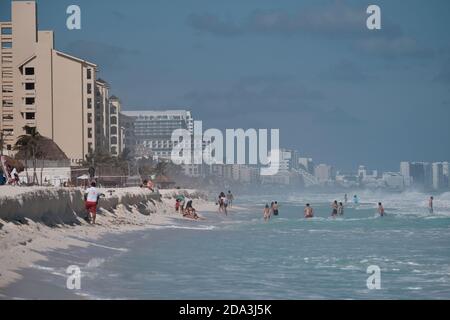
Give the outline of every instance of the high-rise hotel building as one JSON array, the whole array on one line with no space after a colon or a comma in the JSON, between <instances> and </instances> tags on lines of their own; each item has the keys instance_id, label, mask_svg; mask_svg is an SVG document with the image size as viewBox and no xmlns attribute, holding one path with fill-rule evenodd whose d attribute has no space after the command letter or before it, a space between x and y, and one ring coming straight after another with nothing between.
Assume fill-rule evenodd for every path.
<instances>
[{"instance_id":1,"label":"high-rise hotel building","mask_svg":"<svg viewBox=\"0 0 450 320\"><path fill-rule=\"evenodd\" d=\"M144 148L151 151L153 156L164 158L170 158L171 152L173 145L171 140L172 132L177 129L187 129L192 136L193 132L193 125L194 121L190 111L186 110L165 110L163 111L123 111L124 116L128 117L133 123L132 127L134 139L134 145Z\"/></svg>"},{"instance_id":2,"label":"high-rise hotel building","mask_svg":"<svg viewBox=\"0 0 450 320\"><path fill-rule=\"evenodd\" d=\"M36 127L40 134L54 140L71 160L73 165L80 163L86 155L97 147L102 146L108 151L112 149L109 134L110 108L108 98L108 86L103 80L96 80L96 65L85 60L66 54L55 49L53 31L37 31L36 1L12 1L11 22L0 22L1 58L0 129L4 137L4 149L11 150L19 136L25 134L24 126Z\"/></svg>"}]
</instances>

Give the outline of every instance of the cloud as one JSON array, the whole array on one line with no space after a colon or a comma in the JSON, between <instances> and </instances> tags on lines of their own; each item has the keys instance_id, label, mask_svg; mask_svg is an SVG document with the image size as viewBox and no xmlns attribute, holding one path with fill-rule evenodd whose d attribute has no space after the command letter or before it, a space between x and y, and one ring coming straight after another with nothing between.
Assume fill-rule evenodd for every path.
<instances>
[{"instance_id":1,"label":"cloud","mask_svg":"<svg viewBox=\"0 0 450 320\"><path fill-rule=\"evenodd\" d=\"M361 36L365 27L365 11L339 5L311 8L294 13L290 13L279 10L272 10L268 11L262 10L257 10L250 15L246 23L248 30L261 34L271 34L292 35L301 33L305 33L329 37L339 36L340 37L346 37Z\"/></svg>"},{"instance_id":2,"label":"cloud","mask_svg":"<svg viewBox=\"0 0 450 320\"><path fill-rule=\"evenodd\" d=\"M423 59L433 58L436 53L432 49L420 46L414 38L405 36L393 38L376 37L372 37L360 40L356 46L357 49L365 53L379 56L387 59L400 57L405 58L405 57Z\"/></svg>"},{"instance_id":3,"label":"cloud","mask_svg":"<svg viewBox=\"0 0 450 320\"><path fill-rule=\"evenodd\" d=\"M67 53L77 56L99 65L103 68L116 67L121 66L123 61L127 56L131 55L135 55L141 53L137 50L132 50L125 48L109 44L96 41L81 40L77 40L68 44L66 48Z\"/></svg>"},{"instance_id":4,"label":"cloud","mask_svg":"<svg viewBox=\"0 0 450 320\"><path fill-rule=\"evenodd\" d=\"M190 14L186 23L200 33L223 37L234 37L247 35L274 36L311 36L316 38L346 40L351 41L350 45L359 52L370 54L384 58L401 57L405 58L426 59L431 58L436 54L433 50L420 46L414 38L406 35L399 25L382 15L382 30L368 30L366 26L366 20L368 16L366 12L366 7L362 5L352 6L340 2L336 3L304 8L300 11L293 12L282 10L254 10L241 20L237 22L229 17L225 19L218 15L205 13L201 14Z\"/></svg>"},{"instance_id":5,"label":"cloud","mask_svg":"<svg viewBox=\"0 0 450 320\"><path fill-rule=\"evenodd\" d=\"M313 119L314 123L322 125L331 126L346 126L352 128L359 125L364 124L362 123L366 122L350 114L341 108L337 107L330 110L324 110L320 112L315 113Z\"/></svg>"},{"instance_id":6,"label":"cloud","mask_svg":"<svg viewBox=\"0 0 450 320\"><path fill-rule=\"evenodd\" d=\"M354 63L350 61L346 60L341 60L336 64L332 66L327 70L320 75L320 78L327 80L336 81L342 81L346 82L359 83L370 80L371 76L366 73L358 66Z\"/></svg>"},{"instance_id":7,"label":"cloud","mask_svg":"<svg viewBox=\"0 0 450 320\"><path fill-rule=\"evenodd\" d=\"M299 83L290 75L271 75L244 77L237 81L228 88L224 89L200 90L193 90L186 93L182 98L190 102L190 104L202 113L214 116L230 115L235 116L252 113L266 112L270 113L285 112L303 112L311 109L308 105L312 102L323 99L322 93L318 91L310 89Z\"/></svg>"},{"instance_id":8,"label":"cloud","mask_svg":"<svg viewBox=\"0 0 450 320\"><path fill-rule=\"evenodd\" d=\"M243 118L248 126L268 126L279 126L285 128L290 127L289 132L299 130L298 126L311 125L323 128L343 128L348 129L363 124L363 120L359 119L341 108L327 108L322 106L326 102L323 93L311 89L297 82L294 76L282 74L269 74L241 78L228 88L211 90L195 90L187 92L182 98L190 104L195 114L201 114L202 118L226 125L233 123L241 123Z\"/></svg>"},{"instance_id":9,"label":"cloud","mask_svg":"<svg viewBox=\"0 0 450 320\"><path fill-rule=\"evenodd\" d=\"M190 14L187 19L187 24L195 29L200 32L204 32L219 36L235 36L243 33L243 29L230 20L221 20L218 16L211 14L203 13L205 14Z\"/></svg>"},{"instance_id":10,"label":"cloud","mask_svg":"<svg viewBox=\"0 0 450 320\"><path fill-rule=\"evenodd\" d=\"M255 10L248 15L238 23L229 18L224 19L217 15L205 13L201 14L192 14L188 16L187 23L196 30L218 36L238 36L251 33L265 35L275 34L280 35L312 34L329 38L333 37L344 38L359 38L367 36L370 31L366 27L366 22L367 16L365 8L361 6L356 7L348 6L338 2L322 6L308 7L296 12L290 12L282 10ZM402 32L398 26L388 21L383 21L383 31L378 31L388 37L394 37L400 35Z\"/></svg>"},{"instance_id":11,"label":"cloud","mask_svg":"<svg viewBox=\"0 0 450 320\"><path fill-rule=\"evenodd\" d=\"M445 63L439 71L438 71L437 75L433 78L433 82L438 83L446 84L450 84L450 59L449 59L446 64Z\"/></svg>"}]
</instances>

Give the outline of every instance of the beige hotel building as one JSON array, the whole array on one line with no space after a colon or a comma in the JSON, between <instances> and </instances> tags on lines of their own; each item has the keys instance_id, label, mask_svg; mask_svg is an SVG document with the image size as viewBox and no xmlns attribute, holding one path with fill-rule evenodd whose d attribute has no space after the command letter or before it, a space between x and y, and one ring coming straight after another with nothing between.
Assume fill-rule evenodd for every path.
<instances>
[{"instance_id":1,"label":"beige hotel building","mask_svg":"<svg viewBox=\"0 0 450 320\"><path fill-rule=\"evenodd\" d=\"M93 63L61 52L54 48L54 31L37 31L36 1L12 1L11 22L0 22L0 54L1 60L0 69L1 73L0 82L1 87L0 98L0 131L4 137L4 149L11 151L16 140L20 135L26 134L24 126L36 127L40 134L54 140L70 159L73 166L79 164L89 152L98 147L111 152L110 121L109 87L106 82L96 79L97 66ZM116 154L124 148L118 143L115 147ZM117 122L116 127L121 128Z\"/></svg>"}]
</instances>

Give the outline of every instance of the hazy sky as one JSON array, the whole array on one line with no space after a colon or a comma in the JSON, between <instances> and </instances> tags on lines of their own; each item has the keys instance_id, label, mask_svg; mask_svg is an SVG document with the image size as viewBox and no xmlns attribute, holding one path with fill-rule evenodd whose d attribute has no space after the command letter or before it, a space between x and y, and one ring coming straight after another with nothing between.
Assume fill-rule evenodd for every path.
<instances>
[{"instance_id":1,"label":"hazy sky","mask_svg":"<svg viewBox=\"0 0 450 320\"><path fill-rule=\"evenodd\" d=\"M99 65L100 76L111 84L111 93L120 97L125 109L160 109L166 107L190 108L196 119L204 120L203 127L230 128L279 128L282 146L298 149L302 155L313 157L316 163L324 162L349 170L362 163L373 169L398 170L400 160L450 161L450 0L331 1L266 0L129 0L125 1L95 0L38 0L39 28L55 30L57 49L92 61ZM382 30L371 31L366 28L366 7L371 4L380 5L382 12ZM82 30L66 30L66 7L77 3L82 9ZM10 19L10 0L0 0L0 20Z\"/></svg>"}]
</instances>

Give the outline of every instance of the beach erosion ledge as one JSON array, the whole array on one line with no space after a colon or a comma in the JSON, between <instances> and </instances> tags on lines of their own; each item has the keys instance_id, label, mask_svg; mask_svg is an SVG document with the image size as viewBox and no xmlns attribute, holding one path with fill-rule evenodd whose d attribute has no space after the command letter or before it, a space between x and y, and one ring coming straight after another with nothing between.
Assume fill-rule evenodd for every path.
<instances>
[{"instance_id":1,"label":"beach erosion ledge","mask_svg":"<svg viewBox=\"0 0 450 320\"><path fill-rule=\"evenodd\" d=\"M77 188L13 187L2 187L0 195L0 219L7 222L14 222L25 223L27 219L44 224L48 226L53 226L61 224L76 225L81 223L80 219L86 217L86 210L84 206L83 193L83 189ZM173 206L169 201L180 194L187 196L194 199L206 200L206 195L196 190L182 189L168 189L157 192L152 192L148 189L135 187L137 188L130 188L106 189L99 188L99 192L103 193L105 196L100 198L99 205L99 216L108 212L114 214L116 210L126 211L148 215L157 212L158 208L164 207Z\"/></svg>"},{"instance_id":2,"label":"beach erosion ledge","mask_svg":"<svg viewBox=\"0 0 450 320\"><path fill-rule=\"evenodd\" d=\"M98 241L102 235L153 229L173 224L175 220L186 220L179 213L175 212L175 198L180 194L193 199L195 208L201 213L214 210L214 203L208 201L206 193L192 189L163 189L158 192L152 192L146 188L133 187L125 188L97 188L105 196L100 198L97 213L97 225L91 225L84 220L87 214L84 204L84 190L80 188L30 187L23 187L1 186L0 192L0 298L6 298L2 293L2 288L21 278L20 270L32 267L38 261L47 260L46 252L58 249L66 249L72 246L77 247L86 247Z\"/></svg>"}]
</instances>

